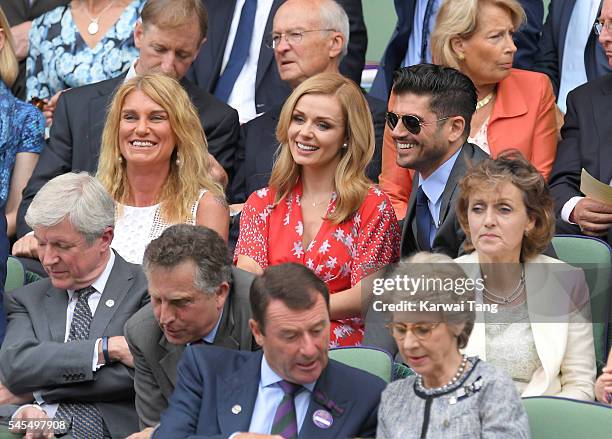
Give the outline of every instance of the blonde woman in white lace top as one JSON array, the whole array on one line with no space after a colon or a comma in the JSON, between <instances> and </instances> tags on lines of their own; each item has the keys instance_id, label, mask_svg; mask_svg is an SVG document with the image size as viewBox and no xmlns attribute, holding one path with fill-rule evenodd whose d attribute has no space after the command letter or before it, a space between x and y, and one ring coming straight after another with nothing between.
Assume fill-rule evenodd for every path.
<instances>
[{"instance_id":1,"label":"blonde woman in white lace top","mask_svg":"<svg viewBox=\"0 0 612 439\"><path fill-rule=\"evenodd\" d=\"M466 251L476 250L455 260L474 277L483 281L476 300L487 306L496 308L497 312L490 312L491 308L480 314L465 352L469 355L477 355L509 373L522 396L552 395L584 400L594 399L595 357L588 290L583 272L560 261L542 254L550 243L554 230L553 204L543 177L518 151L506 151L494 159L483 160L469 171L460 184L461 194L457 207L457 216L467 238Z\"/></svg>"},{"instance_id":2,"label":"blonde woman in white lace top","mask_svg":"<svg viewBox=\"0 0 612 439\"><path fill-rule=\"evenodd\" d=\"M212 180L209 170L207 143L197 113L184 89L172 78L159 74L147 74L131 79L118 88L109 110L102 138L102 145L97 176L118 204L116 235L114 246L121 255L133 262L140 263L146 244L157 236L169 225L180 223L189 223L206 226L214 230L227 240L229 220L229 214L222 187Z\"/></svg>"}]
</instances>

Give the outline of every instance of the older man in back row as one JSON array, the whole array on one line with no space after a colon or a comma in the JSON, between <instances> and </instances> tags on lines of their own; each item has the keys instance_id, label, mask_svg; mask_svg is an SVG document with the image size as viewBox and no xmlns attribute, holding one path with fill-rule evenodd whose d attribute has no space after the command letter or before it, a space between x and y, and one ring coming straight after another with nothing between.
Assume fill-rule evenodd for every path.
<instances>
[{"instance_id":1,"label":"older man in back row","mask_svg":"<svg viewBox=\"0 0 612 439\"><path fill-rule=\"evenodd\" d=\"M149 301L146 289L146 279L140 267L126 262L110 248L113 237L115 207L112 199L97 180L85 173L69 173L50 180L38 193L27 210L26 219L38 243L38 255L49 277L8 293L5 298L8 321L6 336L0 352L0 404L35 403L20 407L13 416L13 421L45 420L57 435L69 432L74 439L123 438L139 429L134 408L133 360L123 333L125 321ZM37 426L24 421L25 427ZM43 433L50 437L52 430Z\"/></svg>"},{"instance_id":2,"label":"older man in back row","mask_svg":"<svg viewBox=\"0 0 612 439\"><path fill-rule=\"evenodd\" d=\"M143 266L148 280L151 303L136 313L126 324L125 335L134 358L135 372L136 408L143 431L134 435L130 439L149 437L153 426L158 425L161 412L166 408L176 383L176 367L186 344L207 344L225 347L230 349L251 350L257 346L252 336L248 323L250 318L249 289L253 279L253 275L232 266L228 249L222 238L214 231L204 227L188 225L175 225L165 230L160 237L150 243L145 252Z\"/></svg>"}]
</instances>

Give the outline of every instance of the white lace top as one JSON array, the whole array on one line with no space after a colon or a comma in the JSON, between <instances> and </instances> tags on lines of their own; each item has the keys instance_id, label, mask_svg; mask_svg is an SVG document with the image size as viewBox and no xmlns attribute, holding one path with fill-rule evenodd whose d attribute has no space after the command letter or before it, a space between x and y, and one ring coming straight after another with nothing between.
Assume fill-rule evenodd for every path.
<instances>
[{"instance_id":1,"label":"white lace top","mask_svg":"<svg viewBox=\"0 0 612 439\"><path fill-rule=\"evenodd\" d=\"M536 349L526 304L524 303L518 306L505 308L496 315L492 314L487 315L486 334L486 357L488 362L499 368L504 370L510 375L516 386L518 393L522 393L530 381L534 372L542 366Z\"/></svg>"},{"instance_id":2,"label":"white lace top","mask_svg":"<svg viewBox=\"0 0 612 439\"><path fill-rule=\"evenodd\" d=\"M143 259L145 248L150 242L160 236L163 231L173 224L165 222L162 218L159 204L143 207L136 207L124 205L118 203L118 215L116 221L114 232L114 237L111 246L117 252L127 261L132 263L141 264ZM190 217L186 218L184 223L189 224L195 224L197 211L199 203L206 190L201 190L198 198L191 207Z\"/></svg>"},{"instance_id":3,"label":"white lace top","mask_svg":"<svg viewBox=\"0 0 612 439\"><path fill-rule=\"evenodd\" d=\"M488 126L490 118L491 117L487 117L487 118L481 126L479 130L474 137L468 137L468 142L479 146L482 150L488 154L490 154L490 148L488 142Z\"/></svg>"}]
</instances>

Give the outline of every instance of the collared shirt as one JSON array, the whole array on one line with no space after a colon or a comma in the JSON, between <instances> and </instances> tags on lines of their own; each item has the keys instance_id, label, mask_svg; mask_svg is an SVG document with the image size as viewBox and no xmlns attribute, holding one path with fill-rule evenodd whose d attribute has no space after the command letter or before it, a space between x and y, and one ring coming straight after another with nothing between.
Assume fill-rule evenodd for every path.
<instances>
[{"instance_id":1,"label":"collared shirt","mask_svg":"<svg viewBox=\"0 0 612 439\"><path fill-rule=\"evenodd\" d=\"M266 26L271 9L273 0L258 0L253 30L248 57L235 83L227 103L232 107L238 111L240 124L245 123L256 117L257 113L255 103L255 87L257 72L257 68L260 50L273 50L266 47L262 47L262 43ZM242 10L245 0L237 0L229 32L220 73L224 71L230 56L239 23Z\"/></svg>"},{"instance_id":2,"label":"collared shirt","mask_svg":"<svg viewBox=\"0 0 612 439\"><path fill-rule=\"evenodd\" d=\"M566 35L561 69L559 93L557 102L562 112L566 113L566 100L569 92L588 81L584 59L584 51L599 9L600 0L576 0L568 26Z\"/></svg>"},{"instance_id":3,"label":"collared shirt","mask_svg":"<svg viewBox=\"0 0 612 439\"><path fill-rule=\"evenodd\" d=\"M218 319L214 327L207 335L203 337L204 342L208 343L209 344L213 344L223 315L223 308L222 308Z\"/></svg>"},{"instance_id":4,"label":"collared shirt","mask_svg":"<svg viewBox=\"0 0 612 439\"><path fill-rule=\"evenodd\" d=\"M115 261L115 255L111 249L109 259L104 270L96 280L90 285L96 289L96 292L91 294L87 301L93 317L97 309L100 299L108 280ZM78 298L74 294L75 290L67 290L68 298L68 304L66 318L66 326L64 342L67 342L74 313ZM42 398L41 391L34 392L34 397L37 402L50 418L54 417L59 404L46 404ZM102 366L98 364L98 345L102 339L97 339L94 347L92 365L92 369L94 372Z\"/></svg>"},{"instance_id":5,"label":"collared shirt","mask_svg":"<svg viewBox=\"0 0 612 439\"><path fill-rule=\"evenodd\" d=\"M408 48L402 66L409 66L419 64L421 63L422 35L423 31L423 26L425 18L426 7L428 2L427 0L417 0L415 7L413 27L408 40ZM434 30L437 14L441 5L441 0L434 0L434 2L429 21L429 37ZM432 62L430 46L428 41L426 55L426 60L429 64Z\"/></svg>"},{"instance_id":6,"label":"collared shirt","mask_svg":"<svg viewBox=\"0 0 612 439\"><path fill-rule=\"evenodd\" d=\"M136 58L132 63L127 72L124 82L126 82L134 77L138 74L136 71L135 67L137 62L138 62L139 58Z\"/></svg>"},{"instance_id":7,"label":"collared shirt","mask_svg":"<svg viewBox=\"0 0 612 439\"><path fill-rule=\"evenodd\" d=\"M277 383L284 380L271 369L264 354L263 354L261 366L261 375L258 393L255 403L250 425L249 432L255 433L270 434L272 428L273 420L277 408L284 396L284 392ZM295 404L297 423L299 432L303 424L308 407L316 382L303 385L305 389L296 394L294 398Z\"/></svg>"},{"instance_id":8,"label":"collared shirt","mask_svg":"<svg viewBox=\"0 0 612 439\"><path fill-rule=\"evenodd\" d=\"M462 148L459 148L452 156L432 173L428 178L423 180L419 173L419 186L423 188L423 190L428 199L428 205L434 224L430 232L430 245L432 244L438 228L440 225L439 217L443 192L445 188L453 167Z\"/></svg>"}]
</instances>

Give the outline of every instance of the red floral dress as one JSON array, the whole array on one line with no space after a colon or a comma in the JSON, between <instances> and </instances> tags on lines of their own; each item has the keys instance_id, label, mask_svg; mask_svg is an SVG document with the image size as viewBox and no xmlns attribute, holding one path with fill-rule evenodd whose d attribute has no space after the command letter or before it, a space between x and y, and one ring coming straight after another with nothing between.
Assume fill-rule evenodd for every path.
<instances>
[{"instance_id":1,"label":"red floral dress","mask_svg":"<svg viewBox=\"0 0 612 439\"><path fill-rule=\"evenodd\" d=\"M349 289L366 276L399 259L400 231L393 208L386 194L376 186L371 186L364 201L352 218L336 226L325 218L313 241L305 249L302 244L303 226L301 206L302 186L299 182L292 192L274 208L275 189L265 188L254 192L244 205L241 216L240 233L234 257L234 263L241 254L253 259L264 269L269 266L289 262L301 263L307 266L326 282L331 294ZM364 325L359 317L331 322L330 347L359 345L362 341ZM336 194L333 194L327 209L329 215L335 208Z\"/></svg>"}]
</instances>

